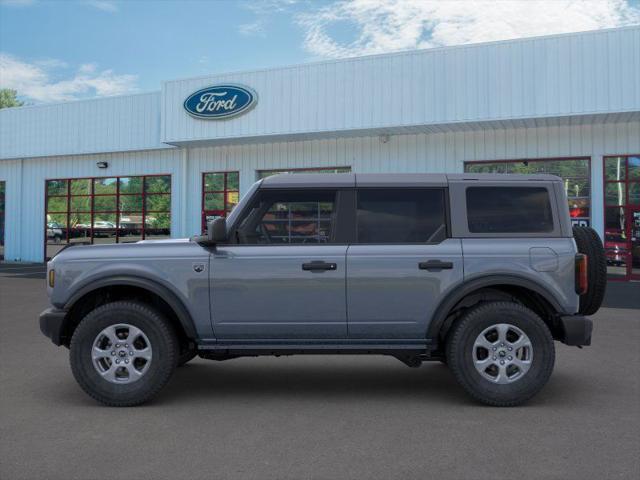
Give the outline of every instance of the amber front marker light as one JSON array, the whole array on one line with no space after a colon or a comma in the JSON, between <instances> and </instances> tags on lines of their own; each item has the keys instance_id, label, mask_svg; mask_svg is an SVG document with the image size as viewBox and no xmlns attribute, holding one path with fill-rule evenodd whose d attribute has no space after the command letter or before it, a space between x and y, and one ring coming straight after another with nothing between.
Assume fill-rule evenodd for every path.
<instances>
[{"instance_id":1,"label":"amber front marker light","mask_svg":"<svg viewBox=\"0 0 640 480\"><path fill-rule=\"evenodd\" d=\"M577 294L582 295L586 293L588 288L588 278L587 255L583 254L577 254L575 258L575 290Z\"/></svg>"},{"instance_id":2,"label":"amber front marker light","mask_svg":"<svg viewBox=\"0 0 640 480\"><path fill-rule=\"evenodd\" d=\"M54 288L55 280L55 270L51 269L50 271L49 269L48 280L49 287Z\"/></svg>"}]
</instances>

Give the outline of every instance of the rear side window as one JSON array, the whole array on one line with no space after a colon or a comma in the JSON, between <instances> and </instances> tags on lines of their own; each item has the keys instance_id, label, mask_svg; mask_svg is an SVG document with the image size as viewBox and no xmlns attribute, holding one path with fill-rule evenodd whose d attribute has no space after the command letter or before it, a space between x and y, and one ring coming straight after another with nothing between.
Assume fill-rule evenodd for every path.
<instances>
[{"instance_id":1,"label":"rear side window","mask_svg":"<svg viewBox=\"0 0 640 480\"><path fill-rule=\"evenodd\" d=\"M542 187L468 187L466 191L467 211L469 231L473 233L541 233L553 231L553 219L548 190Z\"/></svg>"},{"instance_id":2,"label":"rear side window","mask_svg":"<svg viewBox=\"0 0 640 480\"><path fill-rule=\"evenodd\" d=\"M436 243L446 239L446 221L444 193L443 189L363 189L358 191L357 210L357 237L358 243L384 243L388 244L399 243Z\"/></svg>"}]
</instances>

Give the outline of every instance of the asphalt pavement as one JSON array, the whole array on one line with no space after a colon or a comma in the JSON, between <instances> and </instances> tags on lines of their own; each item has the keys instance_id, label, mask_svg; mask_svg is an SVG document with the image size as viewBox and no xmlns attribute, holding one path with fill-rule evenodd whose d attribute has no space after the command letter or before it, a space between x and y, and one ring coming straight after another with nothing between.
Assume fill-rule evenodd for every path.
<instances>
[{"instance_id":1,"label":"asphalt pavement","mask_svg":"<svg viewBox=\"0 0 640 480\"><path fill-rule=\"evenodd\" d=\"M581 350L557 344L556 368L547 387L525 406L507 409L485 407L470 401L443 365L432 363L413 370L391 358L372 356L305 356L239 359L221 363L197 359L176 371L168 386L147 406L123 409L103 407L84 394L76 384L68 366L68 350L55 346L39 332L37 316L47 305L42 269L13 270L5 264L0 269L0 479L261 479L503 479L640 479L640 311L632 308L604 308L595 316L594 345ZM635 284L628 295L640 297L640 284Z\"/></svg>"}]
</instances>

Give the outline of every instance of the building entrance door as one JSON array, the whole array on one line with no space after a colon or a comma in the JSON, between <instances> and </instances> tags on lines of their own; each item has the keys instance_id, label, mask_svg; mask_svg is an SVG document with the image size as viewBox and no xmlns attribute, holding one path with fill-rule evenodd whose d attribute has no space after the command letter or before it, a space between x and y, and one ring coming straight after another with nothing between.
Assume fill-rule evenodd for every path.
<instances>
[{"instance_id":1,"label":"building entrance door","mask_svg":"<svg viewBox=\"0 0 640 480\"><path fill-rule=\"evenodd\" d=\"M630 242L630 246L631 258L629 263L630 269L629 275L632 280L640 280L640 206L635 206L630 209L630 236L629 234Z\"/></svg>"}]
</instances>

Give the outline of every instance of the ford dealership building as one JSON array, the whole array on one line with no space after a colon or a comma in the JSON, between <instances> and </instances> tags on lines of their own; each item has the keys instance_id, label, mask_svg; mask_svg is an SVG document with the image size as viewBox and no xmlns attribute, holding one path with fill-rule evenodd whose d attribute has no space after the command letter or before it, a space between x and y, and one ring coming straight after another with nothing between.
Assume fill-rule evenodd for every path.
<instances>
[{"instance_id":1,"label":"ford dealership building","mask_svg":"<svg viewBox=\"0 0 640 480\"><path fill-rule=\"evenodd\" d=\"M68 243L113 243L199 234L207 218L228 213L254 181L277 172L549 172L563 177L574 222L592 225L606 241L610 274L619 279L640 279L640 26L617 29L397 53L237 73L218 73L202 77L167 81L158 92L0 110L0 253L7 261L43 261Z\"/></svg>"}]
</instances>

